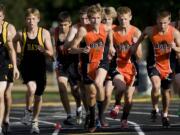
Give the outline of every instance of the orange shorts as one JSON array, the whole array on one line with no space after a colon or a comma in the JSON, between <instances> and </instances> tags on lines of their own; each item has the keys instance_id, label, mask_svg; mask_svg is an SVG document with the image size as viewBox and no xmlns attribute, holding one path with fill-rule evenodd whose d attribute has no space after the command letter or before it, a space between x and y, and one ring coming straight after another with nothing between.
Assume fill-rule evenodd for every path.
<instances>
[{"instance_id":1,"label":"orange shorts","mask_svg":"<svg viewBox=\"0 0 180 135\"><path fill-rule=\"evenodd\" d=\"M130 63L126 63L126 64L117 65L119 66L115 69L124 77L124 81L127 83L125 84L129 86L133 85L133 84L135 77L136 73L137 75L136 70L134 64Z\"/></svg>"},{"instance_id":2,"label":"orange shorts","mask_svg":"<svg viewBox=\"0 0 180 135\"><path fill-rule=\"evenodd\" d=\"M88 64L87 71L88 76L93 80L95 80L96 76L96 72L99 66L99 62L92 62Z\"/></svg>"}]
</instances>

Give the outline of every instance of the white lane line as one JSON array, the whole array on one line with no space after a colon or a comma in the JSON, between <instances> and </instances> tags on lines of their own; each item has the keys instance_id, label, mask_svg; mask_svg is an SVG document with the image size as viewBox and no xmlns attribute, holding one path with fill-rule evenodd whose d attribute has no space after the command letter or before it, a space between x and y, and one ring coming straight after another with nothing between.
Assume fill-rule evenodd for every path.
<instances>
[{"instance_id":1,"label":"white lane line","mask_svg":"<svg viewBox=\"0 0 180 135\"><path fill-rule=\"evenodd\" d=\"M132 111L131 110L131 114L139 114L150 115L150 113L144 112ZM169 117L178 118L180 117L178 115L168 114ZM159 114L160 116L160 113Z\"/></svg>"},{"instance_id":2,"label":"white lane line","mask_svg":"<svg viewBox=\"0 0 180 135\"><path fill-rule=\"evenodd\" d=\"M56 123L54 133L53 131L52 135L58 135L60 131L62 128L60 123Z\"/></svg>"},{"instance_id":3,"label":"white lane line","mask_svg":"<svg viewBox=\"0 0 180 135\"><path fill-rule=\"evenodd\" d=\"M145 134L142 130L140 126L140 125L137 124L137 123L130 121L127 122L131 124L135 127L134 128L138 134L139 135L145 135ZM114 120L119 122L121 120L119 119L114 119L107 117L105 118L108 120Z\"/></svg>"},{"instance_id":4,"label":"white lane line","mask_svg":"<svg viewBox=\"0 0 180 135\"><path fill-rule=\"evenodd\" d=\"M51 125L55 126L56 123L46 121L40 120L38 121L41 123ZM20 120L22 119L20 118L14 117L10 117L11 119ZM20 123L21 123L21 122L20 121Z\"/></svg>"},{"instance_id":5,"label":"white lane line","mask_svg":"<svg viewBox=\"0 0 180 135\"><path fill-rule=\"evenodd\" d=\"M52 122L45 121L39 120L40 123L51 125L54 127L55 127L55 129L53 133L51 134L54 135L58 135L59 131L60 133L61 126L59 124L57 127L57 124ZM14 117L10 117L11 119L20 120L22 119L20 118ZM19 124L22 122L17 122Z\"/></svg>"},{"instance_id":6,"label":"white lane line","mask_svg":"<svg viewBox=\"0 0 180 135\"><path fill-rule=\"evenodd\" d=\"M39 120L40 123L51 125L54 127L55 127L55 129L52 134L53 135L58 135L62 127L61 127L60 123L56 123L45 121ZM10 118L20 120L20 118L12 117Z\"/></svg>"}]
</instances>

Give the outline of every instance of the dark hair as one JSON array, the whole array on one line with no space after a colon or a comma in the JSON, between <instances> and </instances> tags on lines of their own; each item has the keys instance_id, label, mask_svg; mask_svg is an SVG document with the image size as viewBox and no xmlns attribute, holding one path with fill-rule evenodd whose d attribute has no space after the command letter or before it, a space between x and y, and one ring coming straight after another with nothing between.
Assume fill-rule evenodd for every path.
<instances>
[{"instance_id":1,"label":"dark hair","mask_svg":"<svg viewBox=\"0 0 180 135\"><path fill-rule=\"evenodd\" d=\"M171 19L171 15L170 11L169 11L165 9L162 9L158 11L157 14L157 18L162 18L169 17L169 19Z\"/></svg>"},{"instance_id":2,"label":"dark hair","mask_svg":"<svg viewBox=\"0 0 180 135\"><path fill-rule=\"evenodd\" d=\"M2 4L0 4L0 12L3 12L4 16L5 14L5 6Z\"/></svg>"},{"instance_id":3,"label":"dark hair","mask_svg":"<svg viewBox=\"0 0 180 135\"><path fill-rule=\"evenodd\" d=\"M84 6L80 8L79 13L82 14L87 14L88 8L88 6Z\"/></svg>"},{"instance_id":4,"label":"dark hair","mask_svg":"<svg viewBox=\"0 0 180 135\"><path fill-rule=\"evenodd\" d=\"M65 21L71 22L71 18L69 13L67 11L63 11L59 13L58 18L58 22L67 22Z\"/></svg>"}]
</instances>

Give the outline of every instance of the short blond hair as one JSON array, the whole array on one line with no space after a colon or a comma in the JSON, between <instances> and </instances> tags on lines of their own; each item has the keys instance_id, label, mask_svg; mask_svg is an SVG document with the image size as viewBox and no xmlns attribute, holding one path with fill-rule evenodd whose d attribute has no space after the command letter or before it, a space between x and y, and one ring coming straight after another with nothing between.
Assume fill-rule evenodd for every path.
<instances>
[{"instance_id":1,"label":"short blond hair","mask_svg":"<svg viewBox=\"0 0 180 135\"><path fill-rule=\"evenodd\" d=\"M40 19L40 11L38 9L34 8L29 8L26 10L25 17L27 17L32 14Z\"/></svg>"},{"instance_id":2,"label":"short blond hair","mask_svg":"<svg viewBox=\"0 0 180 135\"><path fill-rule=\"evenodd\" d=\"M111 16L114 20L117 16L117 13L114 7L104 7L103 10L103 15Z\"/></svg>"},{"instance_id":3,"label":"short blond hair","mask_svg":"<svg viewBox=\"0 0 180 135\"><path fill-rule=\"evenodd\" d=\"M89 18L93 15L97 13L99 13L102 17L103 10L100 4L95 4L97 5L93 5L88 8L87 14Z\"/></svg>"},{"instance_id":4,"label":"short blond hair","mask_svg":"<svg viewBox=\"0 0 180 135\"><path fill-rule=\"evenodd\" d=\"M132 12L130 8L125 6L121 6L123 7L118 7L117 12L118 16L120 13L120 15L124 14L128 14L128 12L131 16L132 14Z\"/></svg>"}]
</instances>

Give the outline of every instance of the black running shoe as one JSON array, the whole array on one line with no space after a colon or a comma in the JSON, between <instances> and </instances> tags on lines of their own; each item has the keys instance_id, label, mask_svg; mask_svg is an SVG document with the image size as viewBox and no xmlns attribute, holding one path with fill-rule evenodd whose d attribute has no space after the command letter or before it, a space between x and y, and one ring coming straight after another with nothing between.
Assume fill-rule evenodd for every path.
<instances>
[{"instance_id":1,"label":"black running shoe","mask_svg":"<svg viewBox=\"0 0 180 135\"><path fill-rule=\"evenodd\" d=\"M2 132L6 135L11 133L11 128L9 124L10 123L3 123L3 125Z\"/></svg>"},{"instance_id":2,"label":"black running shoe","mask_svg":"<svg viewBox=\"0 0 180 135\"><path fill-rule=\"evenodd\" d=\"M90 120L90 114L87 114L85 119L84 128L87 129L88 129L89 124Z\"/></svg>"},{"instance_id":3,"label":"black running shoe","mask_svg":"<svg viewBox=\"0 0 180 135\"><path fill-rule=\"evenodd\" d=\"M89 126L88 127L88 131L91 133L95 132L96 128L95 119L90 119Z\"/></svg>"},{"instance_id":4,"label":"black running shoe","mask_svg":"<svg viewBox=\"0 0 180 135\"><path fill-rule=\"evenodd\" d=\"M165 128L169 128L170 126L170 122L168 117L162 117L162 126Z\"/></svg>"},{"instance_id":5,"label":"black running shoe","mask_svg":"<svg viewBox=\"0 0 180 135\"><path fill-rule=\"evenodd\" d=\"M69 116L63 121L64 125L72 125L70 126L74 125L73 122L72 116Z\"/></svg>"},{"instance_id":6,"label":"black running shoe","mask_svg":"<svg viewBox=\"0 0 180 135\"><path fill-rule=\"evenodd\" d=\"M151 113L151 119L154 123L155 122L157 118L157 114L156 110L152 110Z\"/></svg>"}]
</instances>

